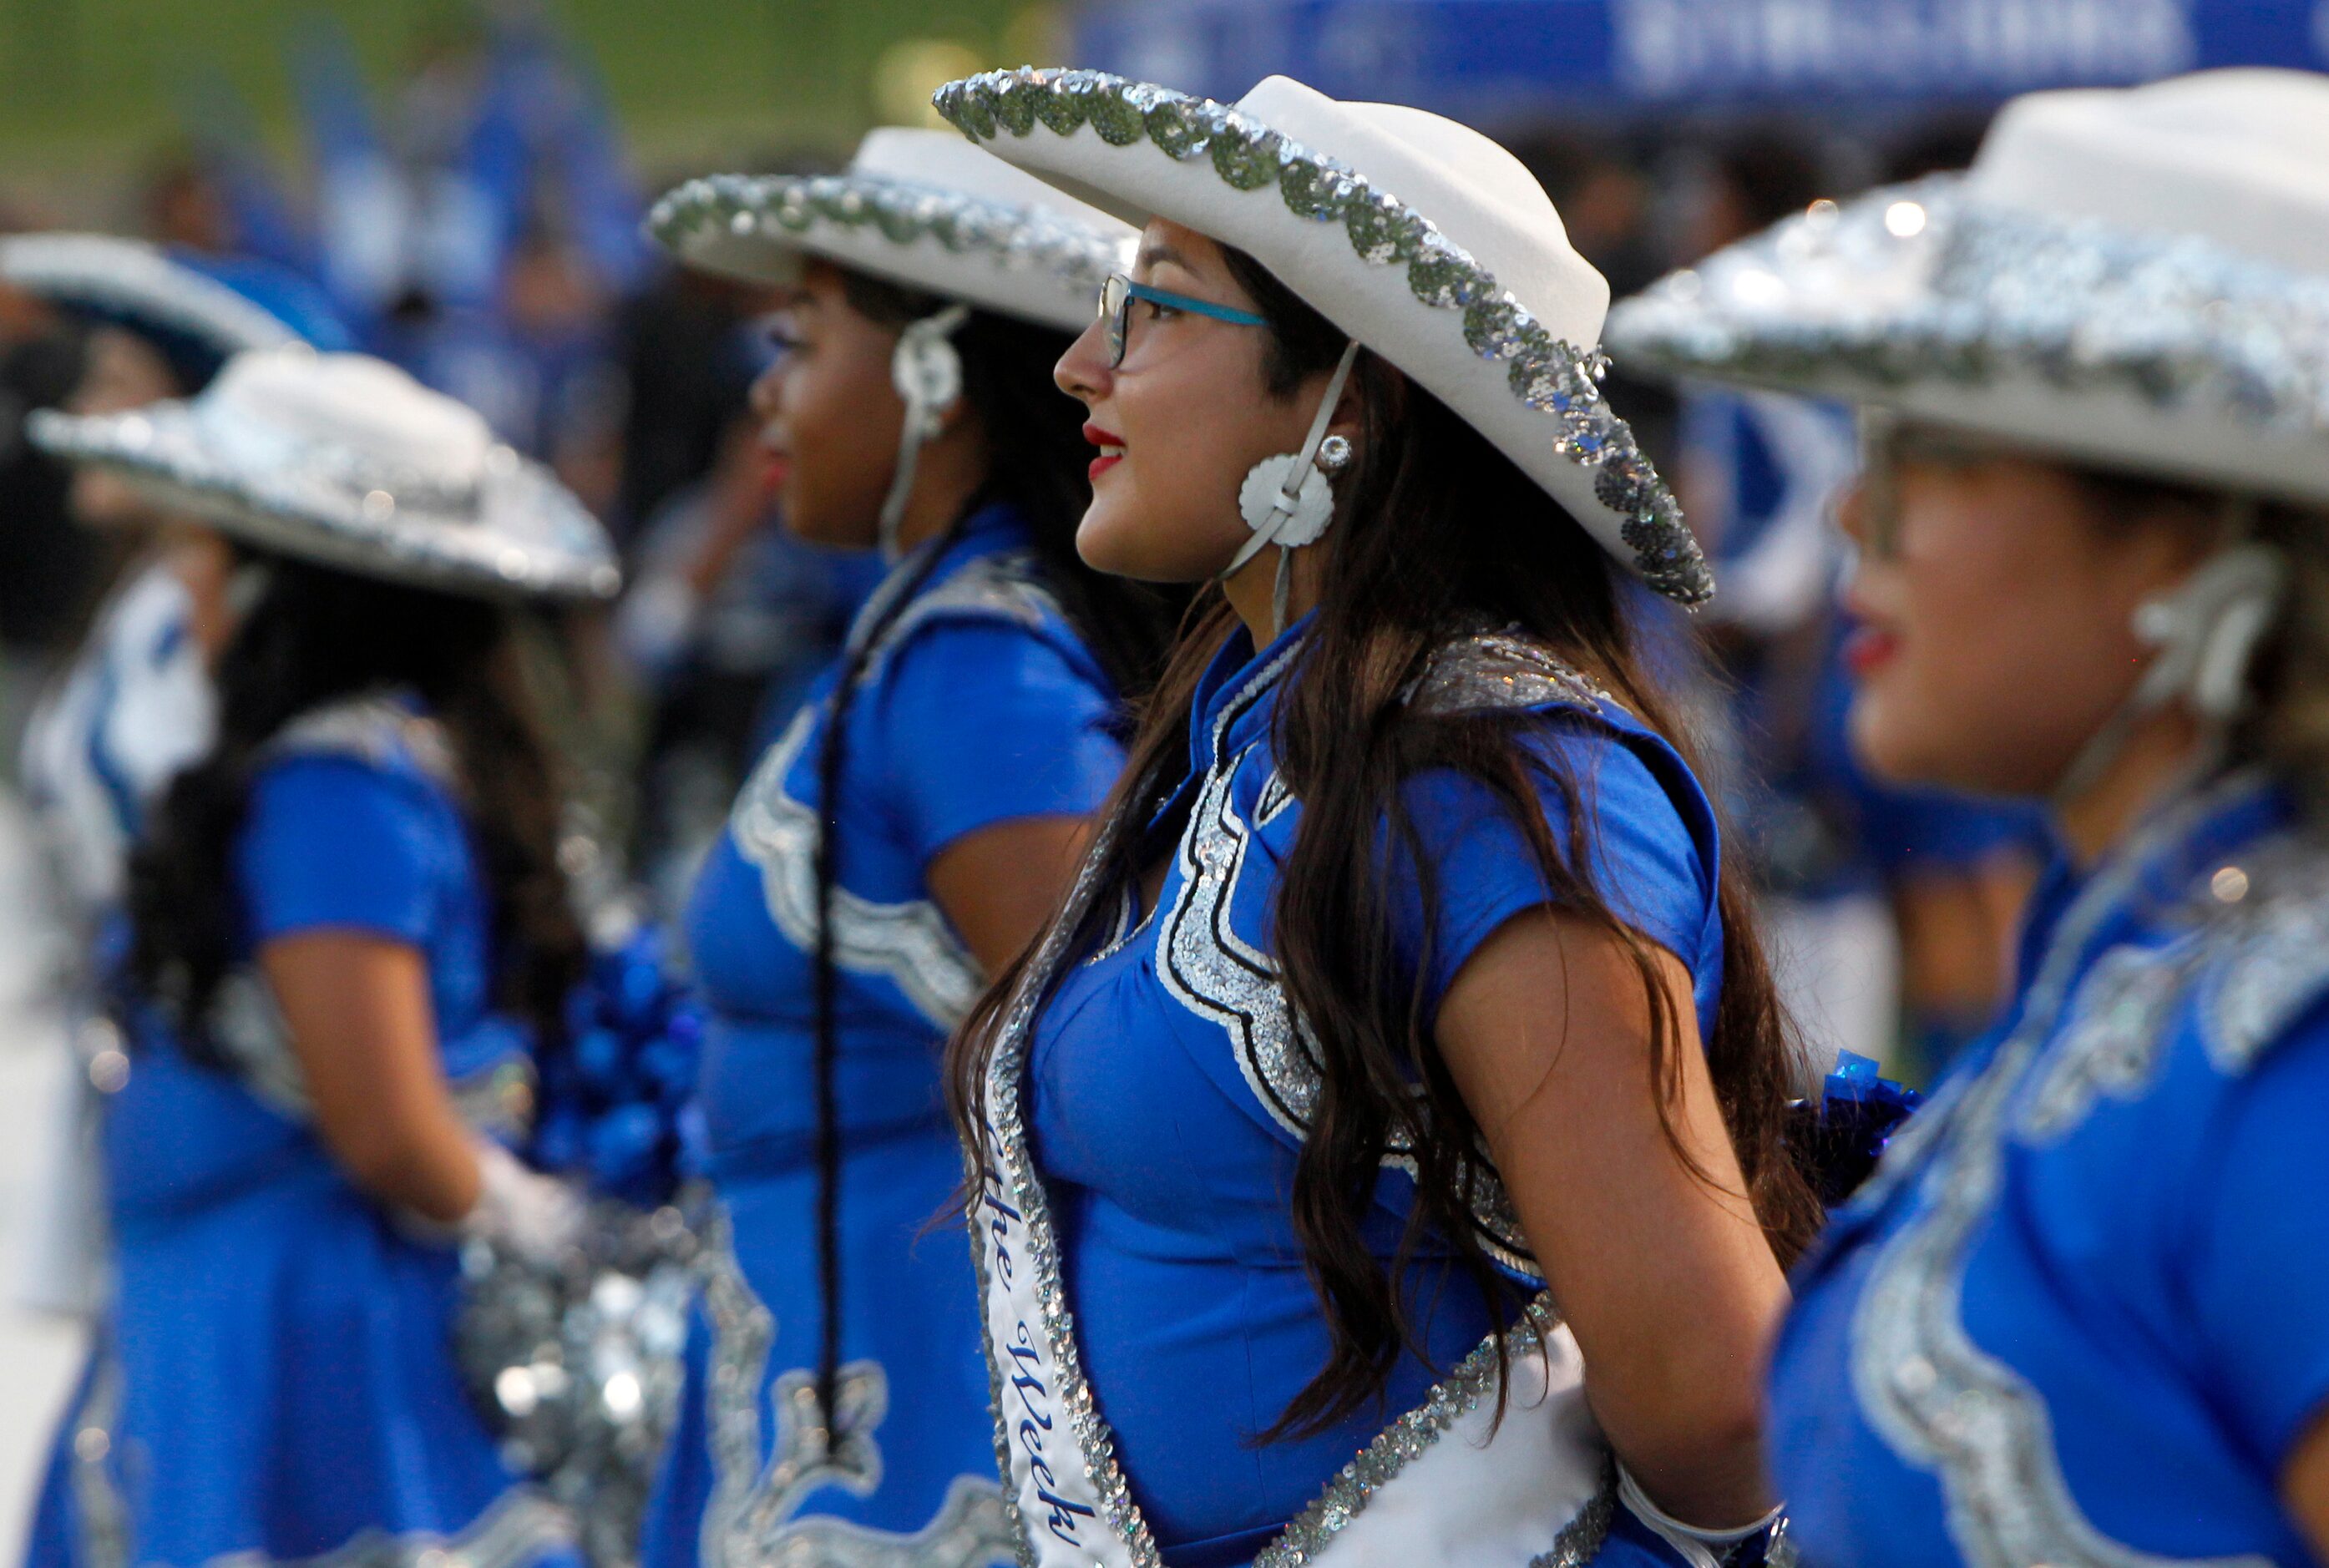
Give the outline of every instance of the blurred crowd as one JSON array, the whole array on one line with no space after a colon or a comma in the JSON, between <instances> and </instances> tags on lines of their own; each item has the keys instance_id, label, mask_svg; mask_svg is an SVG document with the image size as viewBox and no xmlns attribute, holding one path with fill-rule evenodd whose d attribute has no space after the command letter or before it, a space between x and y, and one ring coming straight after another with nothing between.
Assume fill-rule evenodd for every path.
<instances>
[{"instance_id":1,"label":"blurred crowd","mask_svg":"<svg viewBox=\"0 0 2329 1568\"><path fill-rule=\"evenodd\" d=\"M219 112L148 163L123 227L221 278L283 278L315 339L375 352L482 413L501 438L548 465L604 520L625 556L627 588L613 610L568 613L587 688L577 755L591 759L588 795L636 878L669 908L751 765L835 651L852 614L882 573L877 557L806 545L770 524L775 482L748 397L773 352L752 286L670 266L640 236L646 200L686 170L640 171L587 64L543 23L498 22L429 31L389 96L369 89L345 37L319 23L294 51L305 159L293 168ZM1851 756L1834 590L1846 546L1827 519L1857 460L1848 417L1797 399L1634 380L1618 369L1609 392L1675 485L1725 587L1716 609L1688 618L1642 596L1664 669L1720 761L1721 792L1767 898L1784 985L1806 1031L1921 1080L1991 1017L2002 988L2007 936L2038 859L2035 813L1872 782ZM1664 273L1814 203L1968 161L1980 121L1948 119L1844 138L1810 123L1583 134L1551 120L1505 137L1547 185L1579 249L1624 297ZM83 378L90 346L85 324L19 295L0 296L0 716L12 746L37 694L62 666L127 555L130 541L76 519L67 472L17 435L26 410L61 404ZM0 218L12 230L49 228L45 214L20 210ZM807 170L816 160L793 155L765 165Z\"/></svg>"}]
</instances>

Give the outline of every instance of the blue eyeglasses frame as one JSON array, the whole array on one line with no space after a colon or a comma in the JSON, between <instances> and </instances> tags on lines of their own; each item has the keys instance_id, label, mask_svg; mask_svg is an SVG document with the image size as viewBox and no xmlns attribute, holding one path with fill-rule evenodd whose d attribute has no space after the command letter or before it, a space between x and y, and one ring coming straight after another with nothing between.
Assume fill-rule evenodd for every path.
<instances>
[{"instance_id":1,"label":"blue eyeglasses frame","mask_svg":"<svg viewBox=\"0 0 2329 1568\"><path fill-rule=\"evenodd\" d=\"M1124 274L1111 274L1101 286L1097 305L1097 318L1105 325L1111 368L1120 367L1127 350L1129 306L1136 299L1236 325L1267 326L1267 318L1254 313L1135 282Z\"/></svg>"}]
</instances>

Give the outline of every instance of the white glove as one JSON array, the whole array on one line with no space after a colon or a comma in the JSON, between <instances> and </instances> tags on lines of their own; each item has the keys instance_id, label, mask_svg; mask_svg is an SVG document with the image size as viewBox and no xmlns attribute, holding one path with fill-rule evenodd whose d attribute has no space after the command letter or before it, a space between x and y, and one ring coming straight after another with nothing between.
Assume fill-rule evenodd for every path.
<instances>
[{"instance_id":1,"label":"white glove","mask_svg":"<svg viewBox=\"0 0 2329 1568\"><path fill-rule=\"evenodd\" d=\"M585 1220L584 1204L576 1190L566 1183L532 1169L499 1144L481 1141L476 1147L481 1192L472 1210L459 1221L458 1231L466 1238L481 1238L503 1245L533 1263L555 1263L580 1240Z\"/></svg>"},{"instance_id":2,"label":"white glove","mask_svg":"<svg viewBox=\"0 0 2329 1568\"><path fill-rule=\"evenodd\" d=\"M1658 1508L1645 1495L1636 1479L1621 1463L1618 1467L1620 1499L1643 1525L1670 1545L1693 1568L1719 1568L1731 1550L1779 1522L1784 1514L1784 1504L1751 1524L1726 1529L1707 1529L1685 1524Z\"/></svg>"},{"instance_id":3,"label":"white glove","mask_svg":"<svg viewBox=\"0 0 2329 1568\"><path fill-rule=\"evenodd\" d=\"M695 633L702 606L698 594L678 576L653 576L640 582L620 603L615 615L615 635L618 645L636 667L650 678L665 675L680 662Z\"/></svg>"}]
</instances>

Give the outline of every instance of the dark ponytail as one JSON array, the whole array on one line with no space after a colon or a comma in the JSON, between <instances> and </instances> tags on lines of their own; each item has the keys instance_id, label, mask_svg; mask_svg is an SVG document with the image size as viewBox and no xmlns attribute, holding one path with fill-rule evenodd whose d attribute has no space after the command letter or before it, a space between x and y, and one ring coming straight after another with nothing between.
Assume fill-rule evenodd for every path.
<instances>
[{"instance_id":1,"label":"dark ponytail","mask_svg":"<svg viewBox=\"0 0 2329 1568\"><path fill-rule=\"evenodd\" d=\"M846 770L848 718L866 670L889 627L917 596L971 512L997 501L1013 504L1027 526L1044 586L1127 704L1153 681L1170 635L1172 603L1164 595L1091 571L1076 553L1074 536L1090 500L1080 408L1052 385L1052 368L1071 341L1063 333L976 309L950 338L963 370L962 407L976 423L987 452L987 479L941 537L923 547L912 575L895 593L884 587L882 607L872 623L853 630L826 710L817 767L820 831L815 857L817 921L814 958L815 1092L817 1120L817 1260L822 1319L816 1387L829 1442L836 1418L843 1289L840 1257L841 1128L837 1101L838 993L832 915L843 850L834 808ZM901 329L946 307L947 301L844 268L844 295L851 308L878 324Z\"/></svg>"}]
</instances>

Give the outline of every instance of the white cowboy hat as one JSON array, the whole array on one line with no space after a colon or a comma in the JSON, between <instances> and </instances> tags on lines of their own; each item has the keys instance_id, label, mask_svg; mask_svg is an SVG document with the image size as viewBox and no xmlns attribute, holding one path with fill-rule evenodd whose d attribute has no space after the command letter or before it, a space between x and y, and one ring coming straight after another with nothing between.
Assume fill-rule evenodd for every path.
<instances>
[{"instance_id":1,"label":"white cowboy hat","mask_svg":"<svg viewBox=\"0 0 2329 1568\"><path fill-rule=\"evenodd\" d=\"M26 421L33 443L63 459L111 470L165 505L200 516L225 533L268 549L363 575L479 596L611 597L622 578L606 530L549 471L495 440L480 415L376 358L298 348L240 354L197 396L113 414L80 417L38 409Z\"/></svg>"},{"instance_id":2,"label":"white cowboy hat","mask_svg":"<svg viewBox=\"0 0 2329 1568\"><path fill-rule=\"evenodd\" d=\"M865 136L845 174L827 176L712 176L690 182L664 195L650 213L646 227L656 239L687 263L758 283L797 282L805 257L819 257L891 281L1054 328L1077 332L1091 321L1096 294L1108 274L1126 265L1133 234L1125 224L1061 194L943 131L885 127Z\"/></svg>"},{"instance_id":3,"label":"white cowboy hat","mask_svg":"<svg viewBox=\"0 0 2329 1568\"><path fill-rule=\"evenodd\" d=\"M0 238L0 282L64 305L192 340L222 360L245 350L278 348L307 341L302 332L240 290L144 242L101 234L40 233Z\"/></svg>"},{"instance_id":4,"label":"white cowboy hat","mask_svg":"<svg viewBox=\"0 0 2329 1568\"><path fill-rule=\"evenodd\" d=\"M2001 112L1969 173L1881 191L1839 208L1825 202L1657 285L1612 313L1609 338L1627 357L1674 371L1885 406L1905 416L1994 436L2018 447L2117 469L2314 502L2329 501L2329 79L2293 70L2211 70L2141 88L2047 92L2021 98Z\"/></svg>"},{"instance_id":5,"label":"white cowboy hat","mask_svg":"<svg viewBox=\"0 0 2329 1568\"><path fill-rule=\"evenodd\" d=\"M986 73L941 88L935 100L942 115L977 143L1074 194L1136 222L1162 216L1248 253L1336 326L1414 379L1470 423L1660 593L1690 605L1711 596L1711 577L1663 482L1600 394L1598 343L1608 296L1605 279L1571 248L1551 199L1514 156L1478 132L1410 107L1337 101L1282 76L1266 79L1233 108L1094 71L1023 70Z\"/></svg>"}]
</instances>

